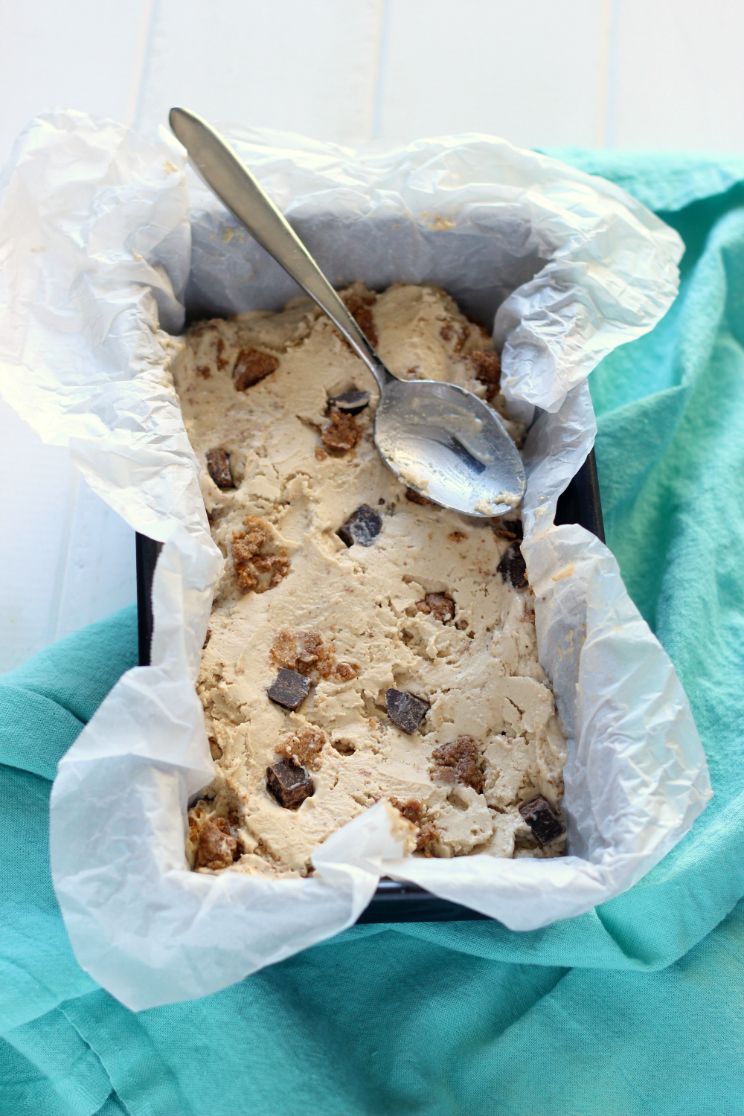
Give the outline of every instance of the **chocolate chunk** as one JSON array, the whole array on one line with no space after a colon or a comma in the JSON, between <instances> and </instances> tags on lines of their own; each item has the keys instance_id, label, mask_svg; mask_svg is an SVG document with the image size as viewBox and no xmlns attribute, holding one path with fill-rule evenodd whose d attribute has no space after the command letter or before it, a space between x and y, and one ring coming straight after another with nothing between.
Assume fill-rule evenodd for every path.
<instances>
[{"instance_id":1,"label":"chocolate chunk","mask_svg":"<svg viewBox=\"0 0 744 1116\"><path fill-rule=\"evenodd\" d=\"M276 679L266 691L271 701L289 710L296 710L302 703L308 695L310 687L309 680L298 672L287 668L279 668Z\"/></svg>"},{"instance_id":2,"label":"chocolate chunk","mask_svg":"<svg viewBox=\"0 0 744 1116\"><path fill-rule=\"evenodd\" d=\"M444 624L449 622L455 617L455 604L453 599L445 593L435 593L426 593L424 598L416 602L416 608L422 613L432 615L435 619Z\"/></svg>"},{"instance_id":3,"label":"chocolate chunk","mask_svg":"<svg viewBox=\"0 0 744 1116\"><path fill-rule=\"evenodd\" d=\"M276 369L279 363L278 359L272 355L253 348L248 348L240 350L234 366L232 374L235 388L239 390L244 390L256 384Z\"/></svg>"},{"instance_id":4,"label":"chocolate chunk","mask_svg":"<svg viewBox=\"0 0 744 1116\"><path fill-rule=\"evenodd\" d=\"M514 542L503 554L497 568L497 572L500 573L504 582L509 582L517 589L522 589L528 586L528 580L526 574L526 565L518 542Z\"/></svg>"},{"instance_id":5,"label":"chocolate chunk","mask_svg":"<svg viewBox=\"0 0 744 1116\"><path fill-rule=\"evenodd\" d=\"M305 799L313 795L315 790L314 785L306 770L290 760L281 760L267 767L266 776L266 787L280 805L288 809L297 809Z\"/></svg>"},{"instance_id":6,"label":"chocolate chunk","mask_svg":"<svg viewBox=\"0 0 744 1116\"><path fill-rule=\"evenodd\" d=\"M367 547L371 546L381 531L382 525L382 520L379 514L366 504L362 504L351 514L338 530L337 534L348 547L357 544Z\"/></svg>"},{"instance_id":7,"label":"chocolate chunk","mask_svg":"<svg viewBox=\"0 0 744 1116\"><path fill-rule=\"evenodd\" d=\"M496 518L491 521L494 532L498 537L510 541L520 541L523 537L523 527L522 522L518 519L506 519Z\"/></svg>"},{"instance_id":8,"label":"chocolate chunk","mask_svg":"<svg viewBox=\"0 0 744 1116\"><path fill-rule=\"evenodd\" d=\"M403 731L409 734L414 733L419 727L430 707L430 703L408 692L391 688L386 691L386 706L388 715L391 721Z\"/></svg>"},{"instance_id":9,"label":"chocolate chunk","mask_svg":"<svg viewBox=\"0 0 744 1116\"><path fill-rule=\"evenodd\" d=\"M543 846L553 841L565 833L565 827L547 800L543 796L539 796L521 805L518 810L531 830L538 843Z\"/></svg>"},{"instance_id":10,"label":"chocolate chunk","mask_svg":"<svg viewBox=\"0 0 744 1116\"><path fill-rule=\"evenodd\" d=\"M212 449L207 452L206 457L207 466L210 477L220 490L235 489L235 484L230 463L230 454L222 449Z\"/></svg>"},{"instance_id":11,"label":"chocolate chunk","mask_svg":"<svg viewBox=\"0 0 744 1116\"><path fill-rule=\"evenodd\" d=\"M328 402L330 408L351 415L356 415L362 412L369 404L371 396L369 391L353 388L334 397L330 397Z\"/></svg>"},{"instance_id":12,"label":"chocolate chunk","mask_svg":"<svg viewBox=\"0 0 744 1116\"><path fill-rule=\"evenodd\" d=\"M481 755L473 737L465 735L459 737L454 742L442 745L432 751L432 757L434 764L433 774L446 781L458 782L469 786L480 794L483 790L484 780Z\"/></svg>"}]
</instances>

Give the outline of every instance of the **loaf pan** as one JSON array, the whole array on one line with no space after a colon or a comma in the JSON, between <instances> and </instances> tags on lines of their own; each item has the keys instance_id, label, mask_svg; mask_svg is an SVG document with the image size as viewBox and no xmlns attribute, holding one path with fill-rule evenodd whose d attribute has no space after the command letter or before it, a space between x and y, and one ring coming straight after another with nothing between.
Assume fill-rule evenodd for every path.
<instances>
[{"instance_id":1,"label":"loaf pan","mask_svg":"<svg viewBox=\"0 0 744 1116\"><path fill-rule=\"evenodd\" d=\"M359 923L392 923L414 921L426 922L471 920L488 918L478 912L433 895L416 885L382 878L371 902L358 919ZM594 450L558 500L555 524L578 523L604 541L603 521ZM139 659L140 665L147 666L150 662L150 649L153 625L151 598L153 578L160 544L138 533L136 537L136 557Z\"/></svg>"}]
</instances>

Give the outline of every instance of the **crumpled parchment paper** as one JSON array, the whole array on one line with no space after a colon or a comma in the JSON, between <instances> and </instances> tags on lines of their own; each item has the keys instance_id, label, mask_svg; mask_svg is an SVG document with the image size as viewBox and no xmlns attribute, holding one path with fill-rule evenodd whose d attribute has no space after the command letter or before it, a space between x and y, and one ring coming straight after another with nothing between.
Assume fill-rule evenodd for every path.
<instances>
[{"instance_id":1,"label":"crumpled parchment paper","mask_svg":"<svg viewBox=\"0 0 744 1116\"><path fill-rule=\"evenodd\" d=\"M556 860L506 860L479 855L447 860L404 857L380 803L331 836L315 853L316 878L279 880L190 873L183 856L186 801L211 779L212 767L194 682L221 558L209 535L194 460L167 371L169 337L184 326L184 304L191 316L280 307L298 289L190 174L179 146L166 132L142 138L113 123L62 111L39 119L21 136L5 176L0 211L0 388L19 414L47 441L67 445L88 482L133 528L165 543L155 574L152 667L133 669L120 680L59 766L51 801L51 856L55 888L76 956L93 977L128 1006L139 1009L210 993L351 925L372 897L380 875L409 880L523 931L583 912L631 886L681 838L711 796L704 756L684 693L664 652L633 606L607 547L578 526L552 526L556 500L593 445L596 425L585 379L603 355L652 328L675 298L681 244L676 234L616 186L495 138L466 136L421 141L387 153L364 154L287 135L233 131L230 138L338 285L358 279L377 287L396 281L431 282L447 287L468 313L493 322L495 342L503 349L504 388L516 414L534 420L524 452L528 476L524 552L536 597L539 646L569 739L565 803L571 854Z\"/></svg>"}]
</instances>

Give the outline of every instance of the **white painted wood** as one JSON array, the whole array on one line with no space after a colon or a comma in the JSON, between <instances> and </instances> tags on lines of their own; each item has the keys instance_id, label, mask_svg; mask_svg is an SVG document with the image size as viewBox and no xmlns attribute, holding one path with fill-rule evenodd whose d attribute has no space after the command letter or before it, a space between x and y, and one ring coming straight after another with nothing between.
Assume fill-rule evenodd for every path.
<instances>
[{"instance_id":1,"label":"white painted wood","mask_svg":"<svg viewBox=\"0 0 744 1116\"><path fill-rule=\"evenodd\" d=\"M608 111L608 145L616 147L736 152L744 149L744 114L742 76L742 43L744 39L744 4L739 0L716 0L704 6L696 0L613 0L610 64L611 84Z\"/></svg>"},{"instance_id":2,"label":"white painted wood","mask_svg":"<svg viewBox=\"0 0 744 1116\"><path fill-rule=\"evenodd\" d=\"M0 670L10 669L53 638L62 562L66 553L66 541L71 520L71 500L76 479L66 450L42 445L38 438L4 402L0 400L0 505L3 525L0 588Z\"/></svg>"},{"instance_id":3,"label":"white painted wood","mask_svg":"<svg viewBox=\"0 0 744 1116\"><path fill-rule=\"evenodd\" d=\"M371 130L377 72L377 42L382 10L381 0L324 0L314 3L298 0L267 3L263 0L220 0L219 4L178 0L158 0L138 113L138 123L149 126L166 123L168 110L174 103L189 107L217 123L232 123L290 130L340 142L352 143L367 138Z\"/></svg>"},{"instance_id":4,"label":"white painted wood","mask_svg":"<svg viewBox=\"0 0 744 1116\"><path fill-rule=\"evenodd\" d=\"M73 466L66 448L45 445L5 402L0 399L0 505L3 525L0 548L0 672L13 668L44 645L135 600L134 535L130 528L90 490Z\"/></svg>"},{"instance_id":5,"label":"white painted wood","mask_svg":"<svg viewBox=\"0 0 744 1116\"><path fill-rule=\"evenodd\" d=\"M145 41L152 0L74 0L65 4L55 0L0 0L0 24L3 28L0 83L3 94L3 108L0 117L0 164L6 160L15 137L36 114L57 107L73 108L129 122L133 116L145 53Z\"/></svg>"},{"instance_id":6,"label":"white painted wood","mask_svg":"<svg viewBox=\"0 0 744 1116\"><path fill-rule=\"evenodd\" d=\"M47 446L0 400L0 502L4 525L0 547L0 671L10 669L51 641L135 599L133 534L87 487L72 466L66 449ZM0 161L5 161L18 132L36 115L55 107L70 107L131 123L135 117L153 0L127 0L126 5L110 0L76 0L71 5L45 0L22 4L14 0L1 0L0 19L4 28L0 88L4 108L0 118Z\"/></svg>"},{"instance_id":7,"label":"white painted wood","mask_svg":"<svg viewBox=\"0 0 744 1116\"><path fill-rule=\"evenodd\" d=\"M477 131L500 135L520 145L600 144L604 128L608 4L603 0L494 0L490 3L474 0L391 0L386 7L385 47L376 123L376 138L388 142L406 141L424 135Z\"/></svg>"},{"instance_id":8,"label":"white painted wood","mask_svg":"<svg viewBox=\"0 0 744 1116\"><path fill-rule=\"evenodd\" d=\"M63 564L58 577L58 597L53 638L59 638L136 600L135 537L131 528L122 520L91 490L83 479L78 475L70 521L71 526L68 543L61 556Z\"/></svg>"}]
</instances>

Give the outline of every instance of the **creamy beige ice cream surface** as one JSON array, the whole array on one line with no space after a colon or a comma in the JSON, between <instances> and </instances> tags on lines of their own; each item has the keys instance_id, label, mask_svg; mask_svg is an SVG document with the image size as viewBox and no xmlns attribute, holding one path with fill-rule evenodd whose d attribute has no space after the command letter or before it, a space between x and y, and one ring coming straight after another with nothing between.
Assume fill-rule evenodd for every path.
<instances>
[{"instance_id":1,"label":"creamy beige ice cream surface","mask_svg":"<svg viewBox=\"0 0 744 1116\"><path fill-rule=\"evenodd\" d=\"M332 832L382 797L391 802L404 820L411 849L422 855L556 855L564 850L561 836L541 847L518 808L539 796L559 807L565 753L551 691L537 657L531 592L524 582L516 524L471 520L411 498L377 455L371 436L375 392L362 365L323 315L302 299L280 313L252 312L229 321L203 322L191 330L173 369L189 436L202 468L201 483L214 537L228 561L217 591L198 684L216 766L215 781L190 812L189 857L195 868L279 874L311 872L311 851ZM450 380L502 404L497 392L498 361L482 328L467 321L444 291L400 284L376 296L357 284L345 295L363 327L374 334L381 357L397 375ZM280 672L307 695L294 711L272 701L267 693ZM371 391L371 403L355 416L329 408L329 400L353 388ZM363 545L342 527L363 505Z\"/></svg>"}]
</instances>

